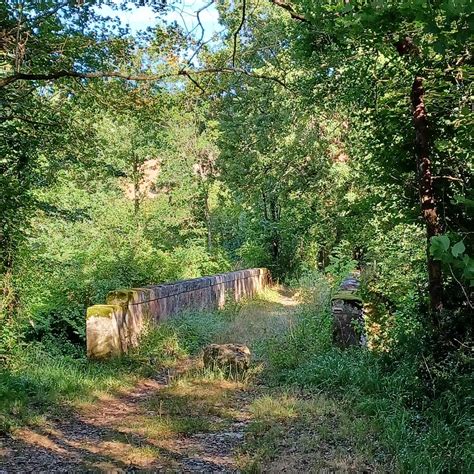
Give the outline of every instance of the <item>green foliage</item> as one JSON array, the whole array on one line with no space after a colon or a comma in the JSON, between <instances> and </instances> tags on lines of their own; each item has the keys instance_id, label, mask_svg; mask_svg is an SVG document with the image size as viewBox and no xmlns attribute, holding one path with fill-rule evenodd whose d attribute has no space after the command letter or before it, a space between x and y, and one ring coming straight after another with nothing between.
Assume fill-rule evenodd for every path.
<instances>
[{"instance_id":1,"label":"green foliage","mask_svg":"<svg viewBox=\"0 0 474 474\"><path fill-rule=\"evenodd\" d=\"M357 262L351 258L352 247L349 241L343 241L334 246L329 257L329 262L324 270L335 282L336 287L341 283L343 279L347 277L350 273L356 269Z\"/></svg>"},{"instance_id":2,"label":"green foliage","mask_svg":"<svg viewBox=\"0 0 474 474\"><path fill-rule=\"evenodd\" d=\"M326 279L316 272L312 273L307 272L300 279L293 281L304 302L298 310L295 323L291 325L287 333L276 335L274 339L266 340L266 350L269 363L272 368L276 369L276 373L281 374L300 366L304 361L316 354L327 351L332 346L332 318L329 312L330 292Z\"/></svg>"},{"instance_id":3,"label":"green foliage","mask_svg":"<svg viewBox=\"0 0 474 474\"><path fill-rule=\"evenodd\" d=\"M129 361L122 361L114 360L107 364L92 364L86 359L85 355L69 344L63 339L52 340L15 348L7 364L0 368L0 430L5 431L19 424L27 422L34 422L35 418L49 410L54 411L60 401L67 400L82 399L86 401L94 399L93 393L96 389L111 392L120 388L130 386L137 380L138 373L134 374Z\"/></svg>"},{"instance_id":4,"label":"green foliage","mask_svg":"<svg viewBox=\"0 0 474 474\"><path fill-rule=\"evenodd\" d=\"M211 139L200 134L193 114L177 115L175 107L183 106L185 102L177 96L172 100L146 88L130 90L118 84L112 84L108 90L96 84L85 92L81 91L67 105L66 111L70 120L69 137L64 143L54 142L55 156L50 148L43 148L42 154L46 167L40 170L33 168L35 173L47 173L44 182L35 174L29 192L30 205L21 200L21 206L28 206L28 219L21 221L21 227L2 235L12 244L3 261L7 268L3 280L4 288L0 317L4 323L0 330L1 352L5 357L19 338L40 339L53 335L83 344L85 336L85 310L90 305L103 302L108 291L123 287L131 287L214 274L231 268L226 255L220 248L211 249L206 235L211 219L202 211L205 207L203 193L214 193L194 170L194 165L203 161L206 150L212 146ZM185 151L184 144L192 135L200 144ZM109 103L97 103L95 97L98 93L111 99ZM167 99L170 106L157 115L155 109ZM18 207L7 208L4 218L17 213ZM182 139L177 136L177 129L186 131ZM172 150L169 142L175 140L176 149ZM177 153L186 159L177 161ZM62 88L58 87L58 96L63 94Z\"/></svg>"},{"instance_id":5,"label":"green foliage","mask_svg":"<svg viewBox=\"0 0 474 474\"><path fill-rule=\"evenodd\" d=\"M450 269L455 279L454 270L458 273L461 279L468 283L471 287L474 286L474 259L467 254L465 245L462 239L457 242L453 239L452 241L449 235L445 234L431 238L430 247L430 253L435 260L440 260L446 268Z\"/></svg>"},{"instance_id":6,"label":"green foliage","mask_svg":"<svg viewBox=\"0 0 474 474\"><path fill-rule=\"evenodd\" d=\"M468 472L473 460L472 456L469 420L471 416L469 376L453 369L435 374L436 369L421 353L422 345L416 334L412 334L411 341L417 340L418 351L404 352L397 350L387 353L357 349L340 351L332 346L332 319L328 316L324 298L319 297L303 305L302 311L298 313L295 324L285 336L269 341L267 346L269 366L266 372L267 381L280 387L286 385L339 397L341 404L348 407L355 417L364 417L364 424L372 428L385 449L393 456L398 470L405 472L417 472L421 469L431 472ZM427 397L425 385L421 375L421 365L430 364L431 377L442 377L449 373L451 377L448 383L441 384L439 379L437 396L434 400ZM306 287L312 288L312 295L327 294L327 284L320 276L312 279L311 285L306 277ZM397 319L398 323L405 327L405 323Z\"/></svg>"},{"instance_id":7,"label":"green foliage","mask_svg":"<svg viewBox=\"0 0 474 474\"><path fill-rule=\"evenodd\" d=\"M102 301L109 290L203 275L243 266L267 266L276 280L306 280L305 297L317 301L308 303L288 336L269 346L270 360L282 378L339 392L341 386L358 395L384 429L389 445L399 448L402 469L413 470L419 462L433 471L461 469L460 455L447 445L464 433L462 396L471 365L472 321L473 249L472 148L472 6L469 1L399 1L347 2L295 0L282 9L280 3L248 0L242 27L241 2L217 2L221 23L228 32L206 46L176 26L159 26L135 38L113 18L104 18L94 1L78 2L2 2L0 12L5 19L5 53L1 79L3 116L0 128L0 269L2 286L0 308L0 358L10 364L42 363L52 371L51 387L25 381L25 391L41 390L49 397L62 375L72 388L82 372L65 373L63 354L57 367L47 358L58 349L49 342L56 337L69 355L71 343L83 346L85 307ZM330 293L311 283L320 270L335 287L355 266L362 268L362 299L367 302L375 354L341 353L330 349L330 320L324 308ZM428 243L420 205L410 94L415 77L423 78L428 124L432 188L441 232ZM212 320L201 333L191 320L183 319L177 327L147 343L145 352L156 346L155 354L194 351L219 324ZM430 318L426 251L443 269L443 312ZM178 79L139 82L100 77L105 70L120 75L175 73L193 81L188 87ZM41 339L40 360L16 352L17 345ZM63 71L98 74L96 78L63 77ZM206 67L218 73L185 75L194 67ZM423 427L416 424L414 402L420 404ZM114 10L127 9L130 2L107 2ZM198 45L195 57L186 64L189 48ZM161 13L166 4L152 1L154 12ZM434 399L431 405L420 395L425 389ZM418 447L418 459L407 443ZM440 415L445 407L449 422Z\"/></svg>"},{"instance_id":8,"label":"green foliage","mask_svg":"<svg viewBox=\"0 0 474 474\"><path fill-rule=\"evenodd\" d=\"M232 310L227 309L223 311L194 313L192 312L182 314L175 317L166 324L152 331L143 344L138 350L138 355L143 350L148 354L154 355L160 357L168 351L161 350L164 340L168 345L170 340L177 344L177 352L181 355L194 355L204 346L210 343L214 340L217 333L222 330L228 322L226 316L229 312L233 313Z\"/></svg>"}]
</instances>

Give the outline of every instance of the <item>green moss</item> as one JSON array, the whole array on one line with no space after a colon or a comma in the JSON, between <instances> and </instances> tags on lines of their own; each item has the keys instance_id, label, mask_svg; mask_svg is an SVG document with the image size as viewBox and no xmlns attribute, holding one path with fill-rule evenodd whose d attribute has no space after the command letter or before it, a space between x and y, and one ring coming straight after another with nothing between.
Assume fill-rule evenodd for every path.
<instances>
[{"instance_id":1,"label":"green moss","mask_svg":"<svg viewBox=\"0 0 474 474\"><path fill-rule=\"evenodd\" d=\"M115 304L124 305L128 304L132 300L138 300L138 298L134 298L140 293L147 292L149 296L151 290L144 288L134 288L132 289L119 289L108 293L106 300L106 304Z\"/></svg>"},{"instance_id":2,"label":"green moss","mask_svg":"<svg viewBox=\"0 0 474 474\"><path fill-rule=\"evenodd\" d=\"M136 296L139 290L133 289L120 289L108 293L106 299L106 303L109 304L127 305L130 302L137 299Z\"/></svg>"},{"instance_id":3,"label":"green moss","mask_svg":"<svg viewBox=\"0 0 474 474\"><path fill-rule=\"evenodd\" d=\"M87 312L86 319L93 317L102 317L111 318L114 312L121 310L121 306L117 305L95 305L87 308Z\"/></svg>"},{"instance_id":4,"label":"green moss","mask_svg":"<svg viewBox=\"0 0 474 474\"><path fill-rule=\"evenodd\" d=\"M355 293L351 291L342 291L336 292L332 297L332 301L337 300L352 301L357 302L361 304L363 304L363 300Z\"/></svg>"},{"instance_id":5,"label":"green moss","mask_svg":"<svg viewBox=\"0 0 474 474\"><path fill-rule=\"evenodd\" d=\"M120 305L127 304L133 295L133 293L131 289L120 289L108 293L106 299L106 303L109 304L118 304Z\"/></svg>"}]
</instances>

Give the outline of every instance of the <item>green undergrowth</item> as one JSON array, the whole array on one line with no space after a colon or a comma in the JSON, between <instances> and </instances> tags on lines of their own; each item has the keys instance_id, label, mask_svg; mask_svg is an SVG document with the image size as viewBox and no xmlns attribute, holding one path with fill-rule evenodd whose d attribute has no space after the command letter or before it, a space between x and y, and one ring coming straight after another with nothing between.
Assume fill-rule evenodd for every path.
<instances>
[{"instance_id":1,"label":"green undergrowth","mask_svg":"<svg viewBox=\"0 0 474 474\"><path fill-rule=\"evenodd\" d=\"M322 280L306 294L306 303L302 305L290 330L267 340L266 345L267 368L264 373L265 381L274 390L273 405L277 412L283 405L278 400L290 390L293 394L291 398L299 408L295 410L293 427L300 426L293 436L288 428L288 420L283 422L278 414L259 415L251 428L251 439L247 446L245 470L258 473L270 461L277 470L279 458L288 456L288 452L299 453L309 469L374 470L407 472L471 472L474 466L472 428L472 379L469 375L457 374L444 389L433 394L429 385L435 381L425 380L421 374L425 364L421 343L418 350L379 353L360 348L341 350L332 346L332 324L327 302L328 292ZM301 404L306 400L316 400L321 397L335 401L333 431L325 437L319 433L332 423L320 419L310 420L302 414ZM340 437L340 443L347 446L345 459L341 454L339 463L321 461L321 447L331 438L346 431L350 436ZM315 447L309 440L300 439L304 432L314 433L320 440L320 448ZM354 449L366 457L361 460L353 459ZM287 438L284 444L280 439L278 433ZM311 464L319 455L321 463ZM273 406L267 399L263 406ZM287 437L294 440L293 447ZM338 445L337 439L331 446Z\"/></svg>"},{"instance_id":2,"label":"green undergrowth","mask_svg":"<svg viewBox=\"0 0 474 474\"><path fill-rule=\"evenodd\" d=\"M93 361L86 358L85 349L62 340L45 340L41 342L18 345L0 365L0 431L4 432L27 423L41 423L45 416L61 412L77 403L92 402L104 394L116 394L133 386L140 379L151 375L162 368L172 367L187 357L196 353L205 345L213 341L217 333L223 330L239 309L239 305L231 305L220 311L182 314L147 332L138 348L126 356L103 361Z\"/></svg>"},{"instance_id":3,"label":"green undergrowth","mask_svg":"<svg viewBox=\"0 0 474 474\"><path fill-rule=\"evenodd\" d=\"M272 356L277 362L268 375L274 384L292 386L311 393L321 393L339 400L339 411L355 414L357 423L363 421L382 444L378 454L388 462L396 464L399 470L406 472L472 472L473 453L472 448L472 414L470 410L470 380L459 380L459 385L433 399L426 396L414 363L400 361L396 363L388 362L372 354L356 350L344 352L332 349L324 353L306 355L306 360L290 366L280 363L283 356L281 352Z\"/></svg>"},{"instance_id":4,"label":"green undergrowth","mask_svg":"<svg viewBox=\"0 0 474 474\"><path fill-rule=\"evenodd\" d=\"M247 438L239 457L239 466L243 472L253 473L260 472L369 472L387 470L390 465L379 445L374 428L355 415L337 399L327 394L308 391L295 387L280 385L279 387L267 388L265 393L255 399L249 408L254 418L248 429Z\"/></svg>"},{"instance_id":5,"label":"green undergrowth","mask_svg":"<svg viewBox=\"0 0 474 474\"><path fill-rule=\"evenodd\" d=\"M92 403L104 394L115 395L134 386L142 378L151 376L160 370L174 367L184 360L199 353L203 346L213 342L247 342L236 334L237 329L247 336L252 332L248 327L245 333L242 320L255 319L255 311L264 313L266 305L275 303L275 292L267 290L253 300L227 304L222 310L216 311L184 313L148 330L142 338L140 346L125 356L108 360L94 361L86 357L85 348L73 344L64 339L45 339L41 342L18 344L0 364L0 433L28 423L41 423L46 416L60 412L81 403ZM209 378L210 374L196 374L201 378ZM223 374L211 374L218 377Z\"/></svg>"},{"instance_id":6,"label":"green undergrowth","mask_svg":"<svg viewBox=\"0 0 474 474\"><path fill-rule=\"evenodd\" d=\"M122 360L116 359L105 362L96 362L88 361L84 353L73 348L59 350L59 346L52 342L47 342L26 345L16 349L11 358L0 370L0 431L7 431L23 424L40 422L45 415L63 411L67 406L76 401L92 400L101 393L107 392L111 393L131 386L139 377L133 360L126 359Z\"/></svg>"},{"instance_id":7,"label":"green undergrowth","mask_svg":"<svg viewBox=\"0 0 474 474\"><path fill-rule=\"evenodd\" d=\"M231 381L222 374L195 368L176 379L166 391L151 401L153 411L160 413L162 405L167 409L159 419L142 419L140 426L146 436L166 426L173 431L187 433L220 429L214 419L217 414L224 424L233 417L234 395L241 385L249 386L257 376L259 383L253 385L250 406L252 421L248 428L245 444L239 455L239 466L244 472L278 471L287 467L291 472L324 470L346 472L379 471L412 472L472 472L472 383L468 375L458 374L433 395L428 388L419 366L426 362L421 351L376 352L363 349L341 350L332 347L332 325L329 310L331 291L322 277L299 290L297 297L304 301L299 307L292 307L273 289L253 300L229 306L222 311L185 314L170 320L147 333L138 349L123 358L97 362L87 360L82 350L64 341L51 341L21 346L5 362L0 374L0 427L4 431L26 423L39 423L52 414L60 415L66 409L82 403L92 403L104 394L118 394L161 369L177 367L207 344L215 342L232 342L248 344L254 356L255 365L248 377Z\"/></svg>"}]
</instances>

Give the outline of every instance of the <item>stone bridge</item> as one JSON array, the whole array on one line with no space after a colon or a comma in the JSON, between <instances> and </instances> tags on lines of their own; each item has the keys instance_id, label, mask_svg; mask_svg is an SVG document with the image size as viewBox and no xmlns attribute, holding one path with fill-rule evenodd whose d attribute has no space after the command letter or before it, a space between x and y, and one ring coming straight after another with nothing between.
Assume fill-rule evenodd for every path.
<instances>
[{"instance_id":1,"label":"stone bridge","mask_svg":"<svg viewBox=\"0 0 474 474\"><path fill-rule=\"evenodd\" d=\"M270 272L264 268L255 268L171 283L137 288L116 290L109 293L106 298L106 304L90 306L87 310L86 323L87 355L92 358L102 358L126 353L129 349L138 345L140 334L148 324L156 324L171 316L186 311L201 311L222 308L228 300L239 301L240 299L253 296L266 287L270 281Z\"/></svg>"}]
</instances>

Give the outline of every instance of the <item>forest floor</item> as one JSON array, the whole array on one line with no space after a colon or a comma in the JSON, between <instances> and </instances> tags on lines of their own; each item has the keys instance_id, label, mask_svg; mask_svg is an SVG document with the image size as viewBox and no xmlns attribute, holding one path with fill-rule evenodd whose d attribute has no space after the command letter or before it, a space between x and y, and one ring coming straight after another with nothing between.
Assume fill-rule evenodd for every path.
<instances>
[{"instance_id":1,"label":"forest floor","mask_svg":"<svg viewBox=\"0 0 474 474\"><path fill-rule=\"evenodd\" d=\"M265 354L261 344L263 339L290 329L298 307L298 298L285 289L278 288L268 293L267 297L251 301L239 308L237 316L229 320L212 341L246 343L258 356L251 373L237 379L230 379L203 369L199 357L178 358L172 367L158 368L152 376L140 380L131 388L100 395L94 402L82 401L52 410L38 422L16 427L0 439L0 473L15 472L205 472L369 472L383 470L372 461L362 445L355 441L354 430L364 420L354 420L337 401L319 393L310 393L296 388L267 386L261 372L265 370Z\"/></svg>"}]
</instances>

